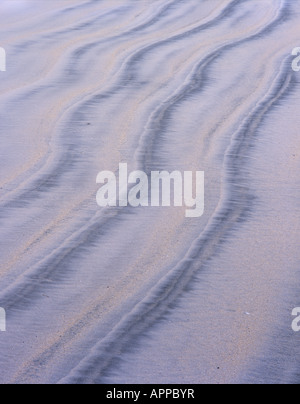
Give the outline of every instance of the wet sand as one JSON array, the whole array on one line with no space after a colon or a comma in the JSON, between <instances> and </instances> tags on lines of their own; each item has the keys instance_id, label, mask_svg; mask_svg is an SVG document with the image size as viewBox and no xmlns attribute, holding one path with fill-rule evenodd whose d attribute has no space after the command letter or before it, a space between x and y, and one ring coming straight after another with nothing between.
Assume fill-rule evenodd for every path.
<instances>
[{"instance_id":1,"label":"wet sand","mask_svg":"<svg viewBox=\"0 0 300 404\"><path fill-rule=\"evenodd\" d=\"M0 45L7 51L7 72L0 72L0 165L0 304L7 312L7 331L0 334L0 383L299 383L300 334L292 332L292 310L299 305L300 168L299 111L300 74L292 70L292 49L300 46L299 5L289 0L233 0L137 1L105 0L101 1L61 0L37 2L32 0L3 0L0 6ZM185 218L185 208L100 208L96 203L96 175L103 170L117 171L120 162L128 163L130 170L205 171L205 214L200 218Z\"/></svg>"}]
</instances>

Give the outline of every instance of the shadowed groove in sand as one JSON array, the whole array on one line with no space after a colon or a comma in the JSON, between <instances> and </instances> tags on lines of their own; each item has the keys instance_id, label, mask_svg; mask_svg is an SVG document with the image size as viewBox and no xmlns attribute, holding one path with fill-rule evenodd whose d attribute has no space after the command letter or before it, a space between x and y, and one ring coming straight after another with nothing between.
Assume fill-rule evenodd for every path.
<instances>
[{"instance_id":1,"label":"shadowed groove in sand","mask_svg":"<svg viewBox=\"0 0 300 404\"><path fill-rule=\"evenodd\" d=\"M213 255L221 240L231 228L234 223L242 219L250 205L251 197L247 188L236 185L239 181L239 171L242 161L241 157L250 146L256 130L265 116L278 102L283 100L291 86L291 74L283 69L270 92L254 109L241 125L240 129L233 138L225 160L224 190L223 201L207 229L194 243L189 252L179 265L172 270L129 315L122 320L108 336L97 345L91 353L64 381L70 382L99 381L120 350L124 350L128 341L132 340L155 322L172 302L178 297L197 271L205 264L205 260ZM63 271L63 264L68 262L74 251L80 246L91 243L95 237L99 237L99 230L103 225L113 226L115 218L123 213L121 209L109 218L104 216L104 212L91 218L90 222L66 239L64 244L60 246L28 272L23 279L18 279L11 289L5 290L3 296L7 299L8 307L16 308L20 307L27 308L33 303L30 299L31 295L36 296L36 290L51 278L56 280L59 267ZM167 123L169 113L187 97L204 89L200 82L206 77L209 68L214 62L217 55L249 41L258 39L260 35L266 34L279 25L288 15L288 6L281 9L279 17L267 27L249 37L221 47L210 54L196 66L184 86L164 102L152 113L147 130L143 133L136 154L137 164L149 168L159 143L158 135ZM167 44L180 39L180 35L187 37L191 36L191 31L150 45L134 51L122 67L123 77L118 71L117 82L109 91L87 98L86 105L90 103L109 100L111 94L118 91L123 82L133 78L130 69L140 62L145 54L158 46ZM46 175L39 170L41 183L36 184L37 190L46 193L51 185L55 190L60 178L59 170L73 168L72 160L68 159L68 163L64 162L58 166L52 165ZM62 342L60 341L47 350L28 366L29 369L54 357L56 349ZM62 339L71 341L72 337L85 321L84 317L80 322L68 330ZM32 194L27 190L23 190L27 204L39 198L39 192ZM95 44L91 43L91 48L81 47L79 51L92 49ZM231 7L241 2L231 2L227 8ZM224 13L221 19L229 17L230 13ZM81 104L74 113L80 111ZM75 77L76 70L72 69ZM204 26L196 28L202 30ZM193 261L198 259L198 264Z\"/></svg>"},{"instance_id":2,"label":"shadowed groove in sand","mask_svg":"<svg viewBox=\"0 0 300 404\"><path fill-rule=\"evenodd\" d=\"M30 178L26 178L25 182L21 184L9 192L6 192L5 199L0 200L0 206L4 208L7 206L12 207L16 199L27 199L26 194L30 195L28 199L33 200L32 191L39 191L39 188L44 185L49 185L54 176L61 176L60 172L66 172L72 165L68 159L68 164L60 162L65 161L68 154L68 148L64 147L63 153L59 153L56 149L55 153L50 151L36 172ZM72 77L74 82L80 79L82 73L78 72L74 66L74 60L77 60L79 55L87 51L94 51L94 48L101 44L109 42L111 38L104 38L104 39L93 41L77 48L69 55L70 62L63 73L63 77ZM137 30L139 31L160 20L174 4L174 0L157 9L155 16L150 16L146 22L124 32L112 37L112 39L120 39L124 36L129 35ZM39 95L43 89L47 90L49 85L45 84L44 86L39 83L35 86L30 85L30 89L25 92L22 96L15 97L10 101L12 105L17 102L26 101L29 97ZM108 91L108 96L104 95L103 99L107 99L121 85L122 79L120 79L120 83L115 88ZM82 99L71 106L63 113L65 114L72 108L78 104L82 104ZM96 101L94 96L89 95L82 98L89 98L88 103ZM24 51L24 47L26 47L26 43L16 45ZM86 27L80 27L76 26L71 29L79 30ZM57 31L50 36L58 36ZM38 42L42 39L43 35L38 38ZM92 19L91 25L96 22ZM8 183L5 188L10 188ZM53 165L50 169L46 167ZM70 31L69 27L66 32Z\"/></svg>"},{"instance_id":3,"label":"shadowed groove in sand","mask_svg":"<svg viewBox=\"0 0 300 404\"><path fill-rule=\"evenodd\" d=\"M202 60L200 62L194 69L186 85L169 98L169 100L163 102L151 116L145 132L141 137L140 142L140 146L136 153L136 159L140 164L139 169L147 172L151 172L151 164L154 145L157 145L156 139L163 131L165 125L168 120L168 116L172 110L194 92L200 92L208 85L207 74L207 69L211 63L212 63L225 52L231 49L249 42L253 40L256 40L269 33L288 17L289 13L289 8L287 6L279 8L280 10L274 21L267 26L267 27L248 37L235 42L224 45L217 49ZM226 11L223 15L227 15Z\"/></svg>"},{"instance_id":4,"label":"shadowed groove in sand","mask_svg":"<svg viewBox=\"0 0 300 404\"><path fill-rule=\"evenodd\" d=\"M40 270L43 268L43 279L50 279L69 258L72 253L77 250L79 246L84 244L88 236L89 240L93 234L97 237L103 224L102 219L106 224L105 212L93 216L89 222L65 240L65 242L39 262L34 267L23 273L21 279L17 279L8 289L3 291L0 295L0 303L5 300L7 308L19 306L26 297L30 295L37 288L41 287L42 281L32 283L33 278L39 279ZM277 23L281 21L288 11L286 7L280 7L280 10L273 21L258 32L249 37L223 46L219 49L213 52L197 65L187 83L172 96L168 101L164 101L158 108L158 112L154 113L150 118L150 122L158 122L157 125L161 125L164 120L164 114L177 103L193 91L199 91L202 89L201 80L202 76L210 63L213 63L218 54L224 52L267 33L275 27ZM42 177L36 185L34 190L29 191L27 199L26 197L27 193L21 197L22 203L31 203L33 197L38 199L41 191L48 192L59 181L60 173L72 170L72 160L64 159L62 154L59 165L55 168L55 172L48 174L48 178ZM140 144L137 150L136 155L137 165L142 162L141 170L148 170L147 162L149 161L148 150L152 149L151 145L155 140L152 139L152 133L150 133L150 140L147 131L141 136ZM131 63L135 63L130 59L129 65L126 69L126 71L132 67ZM20 203L17 199L15 207L18 208ZM117 212L122 214L122 208ZM232 3L228 7L232 10ZM161 129L156 127L155 132ZM232 2L235 6L238 2ZM120 87L118 83L116 90ZM14 205L10 204L10 208Z\"/></svg>"},{"instance_id":5,"label":"shadowed groove in sand","mask_svg":"<svg viewBox=\"0 0 300 404\"><path fill-rule=\"evenodd\" d=\"M202 268L205 263L215 252L217 247L228 231L232 230L233 224L243 219L244 214L249 208L249 203L251 196L247 190L239 187L238 182L242 156L251 144L255 131L261 123L268 112L291 90L292 74L285 61L283 67L274 84L266 96L242 123L237 133L233 136L224 161L224 167L225 177L223 181L224 187L223 199L206 229L194 243L184 259L174 268L168 274L149 294L145 299L134 308L132 312L123 319L112 331L109 335L95 346L89 356L82 361L67 377L62 379L60 383L70 383L99 382L107 369L119 352L125 348L128 341L139 335L161 316L169 305L179 296L197 272Z\"/></svg>"},{"instance_id":6,"label":"shadowed groove in sand","mask_svg":"<svg viewBox=\"0 0 300 404\"><path fill-rule=\"evenodd\" d=\"M85 363L91 371L93 367L92 361L97 359L97 365L95 365L95 373L99 373L99 364L98 360L104 359L103 369L107 363L112 359L97 355L107 348L112 348L111 344L118 344L113 346L113 351L117 350L121 346L125 343L123 337L129 338L132 334L132 323L141 325L133 332L137 334L151 323L151 316L153 315L152 321L159 315L159 305L163 306L162 311L170 298L170 302L175 298L169 295L172 293L172 287L179 287L181 291L180 277L185 269L191 272L199 269L193 269L190 265L192 259L198 256L198 251L192 251L188 259L181 263L180 274L172 272L171 279L165 280L166 284L160 285L159 294L156 290L151 297L142 303L143 311L140 307L134 312L120 325L113 332L101 346L97 347L100 351L95 353L95 357L89 359ZM280 74L274 87L265 101L264 99L249 117L242 125L242 129L233 141L233 145L228 151L227 158L229 161L227 169L228 175L228 182L233 182L238 174L234 169L240 157L240 153L248 146L249 140L248 134L253 133L262 120L264 116L279 99L284 96L289 88L291 80L291 73L288 75L285 69ZM219 213L214 220L217 222L215 226L220 227L220 222L222 225L222 236L231 226L231 222L234 221L243 214L243 208L236 210L232 207L234 204L234 195L239 195L239 190L234 192L230 191L232 200L232 206ZM203 255L209 257L212 251L210 249L214 249L214 245L204 245L210 237L205 237L201 250ZM147 316L146 324L143 324L142 318ZM184 284L189 281L184 277L182 281ZM249 196L246 194L242 196L247 200ZM87 369L80 369L80 373L85 370L88 375ZM214 243L218 244L218 240L214 239ZM208 230L214 233L215 229ZM74 381L78 377L74 375ZM238 200L241 201L240 195ZM196 250L200 247L197 245Z\"/></svg>"},{"instance_id":7,"label":"shadowed groove in sand","mask_svg":"<svg viewBox=\"0 0 300 404\"><path fill-rule=\"evenodd\" d=\"M34 198L38 198L41 191L50 189L59 178L63 172L71 171L74 164L67 156L69 155L68 148L64 144L63 153L55 156L54 166L44 172L41 167L31 180L26 179L26 190L22 189L25 184L21 185L21 190L16 189L11 192L13 199L12 201L8 193L5 199L9 198L6 202L2 201L0 204L3 208L7 206L13 208L15 203L17 209L19 205L18 200L28 201L25 203L30 203ZM170 38L145 47L141 50L139 50L129 57L129 61L125 63L124 72L117 83L104 93L98 94L89 99L86 104L103 101L107 102L108 98L113 94L119 90L123 82L128 82L134 70L134 66L142 57L146 53L157 47L167 44L175 40L179 40L208 28L216 24L221 20L230 14L239 1L233 1L213 20L182 34ZM215 51L202 61L196 67L194 76L190 78L189 84L181 90L167 101L165 101L163 108L159 107L159 111L151 116L150 121L155 121L162 122L164 119L164 114L167 113L169 108L173 106L194 89L199 91L199 83L206 66L221 53L248 40L247 38L236 43L223 46ZM148 142L148 136L147 134L145 145L141 147L141 151L139 151L142 155L146 154L143 148L147 150L147 154L151 153L152 144L155 140L154 138ZM281 14L281 22L287 14L287 10ZM97 46L99 42L86 45L84 47ZM146 169L147 161L150 158L146 156L146 161L142 169ZM171 5L166 5L163 9L165 13ZM153 17L155 21L161 17L161 15ZM252 36L254 40L261 32ZM141 29L138 26L132 30ZM267 29L272 29L272 24ZM160 129L155 128L155 132ZM47 160L46 166L49 164Z\"/></svg>"},{"instance_id":8,"label":"shadowed groove in sand","mask_svg":"<svg viewBox=\"0 0 300 404\"><path fill-rule=\"evenodd\" d=\"M212 20L202 24L192 29L178 35L175 35L167 39L161 40L149 45L143 46L142 49L135 50L122 65L122 73L118 72L118 78L117 83L113 84L109 89L104 92L98 93L95 95L89 96L88 100L84 102L86 105L103 102L107 102L110 97L118 91L124 82L130 82L133 77L134 66L140 61L145 54L156 48L170 44L174 41L178 41L186 38L212 27L230 15L234 9L240 4L240 0L234 0ZM6 195L5 200L0 201L0 207L8 206L12 207L15 199L27 199L25 194L30 194L30 201L34 198L32 191L38 190L42 186L49 185L49 179L53 180L54 175L60 176L62 172L66 172L66 170L71 170L71 163L64 164L60 161L66 161L66 152L64 149L64 154L60 156L55 156L54 166L49 170L46 169L51 155L47 157L47 159L42 167L35 173L31 179L26 179L26 184L20 184L19 189L15 189ZM117 36L111 39L119 39L145 28L161 19L168 10L174 6L174 1L168 4L158 11L157 15L150 18L150 20L143 24ZM70 56L71 61L75 60L81 54L87 50L91 51L100 44L109 42L110 39L106 39L86 44L78 49L74 50ZM73 79L80 79L75 69L68 72L68 76L74 76ZM73 62L70 62L70 69L74 69ZM28 91L23 97L25 100L28 96ZM82 102L79 101L81 109L83 107ZM35 90L30 89L31 94L35 92ZM36 90L40 91L40 84ZM23 190L26 185L26 191ZM213 56L211 54L208 59Z\"/></svg>"}]
</instances>

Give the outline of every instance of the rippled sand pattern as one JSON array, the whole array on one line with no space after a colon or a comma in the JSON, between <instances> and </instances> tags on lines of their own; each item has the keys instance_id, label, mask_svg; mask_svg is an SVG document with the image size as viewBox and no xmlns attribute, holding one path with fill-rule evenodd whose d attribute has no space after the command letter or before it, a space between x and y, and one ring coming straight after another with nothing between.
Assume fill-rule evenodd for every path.
<instances>
[{"instance_id":1,"label":"rippled sand pattern","mask_svg":"<svg viewBox=\"0 0 300 404\"><path fill-rule=\"evenodd\" d=\"M7 72L0 72L0 253L0 305L7 313L7 332L0 332L0 383L299 383L300 335L292 331L292 310L300 305L299 285L300 193L299 171L300 165L300 74L291 69L293 47L300 47L299 2L290 0L2 0L0 4L0 44L7 52ZM186 219L184 208L99 208L96 203L96 176L100 170L118 171L119 162L128 163L130 170L205 171L205 214L200 218Z\"/></svg>"}]
</instances>

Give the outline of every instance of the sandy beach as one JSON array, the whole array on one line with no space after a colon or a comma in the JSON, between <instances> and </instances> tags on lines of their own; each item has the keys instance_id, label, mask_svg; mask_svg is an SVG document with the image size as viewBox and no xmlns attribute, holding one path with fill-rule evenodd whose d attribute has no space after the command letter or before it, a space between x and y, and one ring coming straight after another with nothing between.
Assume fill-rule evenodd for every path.
<instances>
[{"instance_id":1,"label":"sandy beach","mask_svg":"<svg viewBox=\"0 0 300 404\"><path fill-rule=\"evenodd\" d=\"M6 331L0 332L0 384L7 384L241 384L300 384L300 333L292 329L292 310L300 306L300 179L300 71L295 71L293 49L300 47L300 3L290 0L0 0L0 46L5 52L5 71L0 71L0 306L5 312ZM100 171L118 174L120 164L128 164L128 172L205 172L205 206L203 215L188 218L186 206L98 206L96 196L100 186L95 182Z\"/></svg>"}]
</instances>

